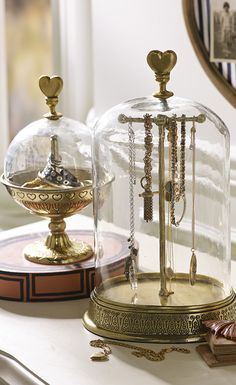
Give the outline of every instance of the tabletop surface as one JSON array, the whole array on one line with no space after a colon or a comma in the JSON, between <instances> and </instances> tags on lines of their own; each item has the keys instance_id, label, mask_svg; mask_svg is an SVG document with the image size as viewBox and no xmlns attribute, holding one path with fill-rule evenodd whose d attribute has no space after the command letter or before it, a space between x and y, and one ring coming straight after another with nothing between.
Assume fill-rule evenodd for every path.
<instances>
[{"instance_id":1,"label":"tabletop surface","mask_svg":"<svg viewBox=\"0 0 236 385\"><path fill-rule=\"evenodd\" d=\"M182 354L175 352L169 354L164 361L158 362L148 361L144 358L138 358L132 355L129 349L114 346L109 361L103 362L91 362L90 355L96 350L88 344L93 339L99 338L83 328L82 317L88 306L88 299L82 300L47 303L23 303L0 301L0 349L12 354L51 385L108 385L135 384L162 385L166 384L175 385L223 385L228 384L232 385L236 383L236 366L231 366L219 368L209 368L199 356L195 350L196 344L186 344L180 346L190 348L191 354ZM46 226L44 221L36 224L30 225L0 233L0 239L9 236L26 232L45 230ZM147 347L157 351L168 345L154 344L135 344L143 347ZM81 217L80 226L83 222L83 228L91 228L91 218ZM232 261L232 283L236 282L236 262ZM68 228L74 228L76 217L68 223ZM9 385L18 385L17 382Z\"/></svg>"}]
</instances>

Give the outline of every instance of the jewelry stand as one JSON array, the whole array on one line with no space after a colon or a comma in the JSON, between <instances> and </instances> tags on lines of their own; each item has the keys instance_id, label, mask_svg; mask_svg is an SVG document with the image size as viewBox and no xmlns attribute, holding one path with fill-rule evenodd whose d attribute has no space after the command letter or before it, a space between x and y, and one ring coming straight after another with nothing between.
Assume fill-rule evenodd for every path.
<instances>
[{"instance_id":1,"label":"jewelry stand","mask_svg":"<svg viewBox=\"0 0 236 385\"><path fill-rule=\"evenodd\" d=\"M5 186L11 197L20 205L32 213L50 219L49 227L50 233L45 240L27 244L23 252L24 257L31 262L47 265L58 265L79 263L92 257L94 252L91 246L82 240L71 241L65 231L66 225L64 219L78 213L92 203L92 189L91 170L75 167L76 159L70 160L71 164L70 168L64 168L62 150L58 143L63 144L73 132L71 126L80 124L63 117L61 113L56 111L59 95L63 86L63 80L57 76L50 77L42 76L39 80L39 87L44 95L50 111L44 115L44 120L37 121L26 127L18 134L10 145L5 160L5 170L0 180ZM75 141L80 141L84 131L77 131L73 142L69 144L66 150L69 154L76 145ZM45 158L43 166L38 164L40 158L43 158L45 148L50 142L50 151ZM68 132L61 133L64 126L68 126ZM24 141L21 140L22 132L24 133ZM79 156L78 148L75 155ZM64 147L64 157L66 152Z\"/></svg>"},{"instance_id":2,"label":"jewelry stand","mask_svg":"<svg viewBox=\"0 0 236 385\"><path fill-rule=\"evenodd\" d=\"M166 84L170 77L170 73L176 62L176 54L172 51L161 52L152 50L147 57L148 64L156 74L156 79L160 84L160 91L153 93L154 98L142 101L138 99L124 103L121 108L124 112L125 106L133 116L123 113L118 115L120 137L122 138L120 125L128 125L130 221L130 255L127 260L125 274L111 278L104 277L103 281L92 293L88 312L84 316L85 327L96 334L109 338L134 341L165 342L181 342L198 341L204 338L205 330L201 320L212 319L236 319L235 296L234 291L225 292L222 282L213 275L197 273L197 259L195 231L196 180L195 157L197 125L202 125L210 115L206 109L206 113L200 104L196 109L199 113L195 115L188 115L181 106L178 116L178 100L168 104L165 100L174 94L166 89ZM158 194L159 202L158 216L159 220L159 272L144 272L138 271L136 252L131 242L135 237L134 183L136 185L135 170L135 132L131 130L133 123L139 133L138 142L140 152L140 142L141 131L138 126L144 126L144 158L139 154L139 168L142 161L144 176L140 180L141 187L145 190L139 195L143 200L143 220L148 223L153 222L153 197ZM189 271L177 272L171 264L171 258L167 261L167 244L172 241L167 238L174 228L179 228L184 217L186 209L185 176L185 163L186 133L189 128L190 146L190 151L192 159L191 182L191 239ZM152 160L152 155L154 148L153 139L157 127L158 155L158 173L153 169ZM169 171L165 166L165 139L169 147ZM178 202L182 203L183 209L181 216L177 220L175 209ZM180 125L180 148L178 151L178 125ZM158 191L152 191L154 183L159 185ZM101 128L107 141L106 131L101 122ZM148 112L141 115L140 111L145 111L145 101L147 105ZM114 111L117 113L117 106L111 113L111 119L114 119ZM140 115L135 117L135 107ZM166 216L166 209L168 205L168 222ZM157 104L157 114L153 105ZM181 161L178 166L178 153ZM155 102L156 97L162 102ZM189 258L184 254L181 258ZM165 113L159 113L162 108ZM99 129L97 135L100 141ZM153 247L147 243L146 247ZM168 170L168 179L165 178ZM106 118L109 123L108 114ZM153 254L153 265L155 259Z\"/></svg>"}]
</instances>

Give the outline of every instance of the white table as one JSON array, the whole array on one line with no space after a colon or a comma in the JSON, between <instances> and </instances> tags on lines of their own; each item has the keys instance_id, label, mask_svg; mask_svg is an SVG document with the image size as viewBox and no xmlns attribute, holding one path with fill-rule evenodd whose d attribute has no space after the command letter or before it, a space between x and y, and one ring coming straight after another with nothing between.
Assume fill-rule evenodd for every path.
<instances>
[{"instance_id":1,"label":"white table","mask_svg":"<svg viewBox=\"0 0 236 385\"><path fill-rule=\"evenodd\" d=\"M182 345L191 350L191 354L170 353L163 362L150 362L145 359L132 356L130 350L118 347L112 347L113 352L108 362L92 362L89 357L96 350L89 346L89 340L98 338L83 328L82 317L88 306L88 300L75 301L46 303L23 303L0 301L0 349L8 352L16 357L51 385L122 385L126 384L143 385L162 385L166 384L173 385L232 385L236 383L236 366L210 369L199 357L195 350L196 344ZM46 222L41 222L36 224L14 229L0 234L0 240L4 237L25 232L32 232L46 229ZM85 228L91 228L92 222L90 218L80 217L80 224ZM142 344L143 347L150 347L157 351L166 345ZM68 222L68 228L73 228L79 219L75 217ZM232 263L233 280L236 284L236 262ZM9 385L18 385L17 382Z\"/></svg>"}]
</instances>

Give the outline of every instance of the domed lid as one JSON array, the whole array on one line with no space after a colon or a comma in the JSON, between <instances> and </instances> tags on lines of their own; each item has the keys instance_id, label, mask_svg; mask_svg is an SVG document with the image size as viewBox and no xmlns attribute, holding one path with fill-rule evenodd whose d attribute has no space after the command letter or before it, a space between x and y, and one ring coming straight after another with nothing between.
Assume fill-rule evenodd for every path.
<instances>
[{"instance_id":1,"label":"domed lid","mask_svg":"<svg viewBox=\"0 0 236 385\"><path fill-rule=\"evenodd\" d=\"M91 137L89 129L82 123L63 117L61 113L56 111L56 107L58 102L58 98L63 86L63 80L58 76L49 77L43 75L39 80L39 87L45 96L46 102L49 108L49 112L45 114L43 119L31 123L22 129L14 138L9 147L5 158L4 171L4 178L9 182L18 186L34 188L66 188L83 186L84 182L91 178Z\"/></svg>"},{"instance_id":2,"label":"domed lid","mask_svg":"<svg viewBox=\"0 0 236 385\"><path fill-rule=\"evenodd\" d=\"M122 124L127 123L142 123L145 114L151 114L153 123L158 124L157 120L162 115L173 118L175 115L181 118L181 116L194 118L198 123L202 123L207 119L208 123L215 126L224 135L229 136L228 129L220 118L212 111L208 108L197 102L190 100L173 96L174 92L167 90L167 84L170 79L170 73L174 67L177 61L177 56L175 52L171 50L163 52L156 50L151 50L147 56L147 62L149 66L155 74L155 78L159 85L159 90L154 92L151 96L135 98L124 102L115 106L110 109L99 119L95 128L95 134L99 133L114 142L117 137L122 143L122 131L124 134L124 141L127 141L126 134L126 128L122 129ZM118 133L121 133L118 138Z\"/></svg>"}]
</instances>

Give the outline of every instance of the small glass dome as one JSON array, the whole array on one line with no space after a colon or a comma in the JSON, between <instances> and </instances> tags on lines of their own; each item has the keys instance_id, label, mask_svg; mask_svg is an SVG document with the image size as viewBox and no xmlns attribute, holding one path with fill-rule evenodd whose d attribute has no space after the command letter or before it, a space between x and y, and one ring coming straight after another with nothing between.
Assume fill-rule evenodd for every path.
<instances>
[{"instance_id":1,"label":"small glass dome","mask_svg":"<svg viewBox=\"0 0 236 385\"><path fill-rule=\"evenodd\" d=\"M202 319L235 319L235 296L230 283L230 257L229 196L229 160L230 140L228 128L215 113L199 103L164 94L168 92L162 89L157 95L130 100L114 107L104 114L95 126L93 149L94 175L95 243L96 288L92 294L89 309L84 318L85 326L95 333L108 337L132 340L171 341L183 342L200 340L204 334ZM121 254L119 262L121 267L118 274L103 263L103 251L106 240L105 233L109 230L126 236L126 254ZM156 69L156 77L160 77L166 75Z\"/></svg>"},{"instance_id":2,"label":"small glass dome","mask_svg":"<svg viewBox=\"0 0 236 385\"><path fill-rule=\"evenodd\" d=\"M50 77L42 76L39 80L39 87L46 97L46 102L51 112L44 115L44 119L33 122L21 130L12 141L7 151L4 167L4 173L1 180L14 200L31 213L50 219L49 227L50 233L45 241L37 241L25 247L23 253L26 259L32 262L51 265L78 263L93 256L93 248L83 240L70 240L65 231L65 218L77 213L92 203L92 174L91 151L91 133L88 127L81 123L64 117L55 110L58 101L58 97L63 85L62 79L57 76Z\"/></svg>"},{"instance_id":3,"label":"small glass dome","mask_svg":"<svg viewBox=\"0 0 236 385\"><path fill-rule=\"evenodd\" d=\"M60 185L66 187L77 187L76 182L72 182L72 176L66 178L65 172L78 173L81 169L85 175L86 169L89 174L81 179L91 179L91 136L88 128L84 124L62 116L59 120L52 120L45 118L31 123L21 130L12 141L7 151L4 167L4 175L7 180L19 186L31 187L27 183L32 182L41 175L43 180L44 179L42 173L52 157L53 150L58 152L57 168L62 167L52 184L47 177L48 187L57 189Z\"/></svg>"}]
</instances>

